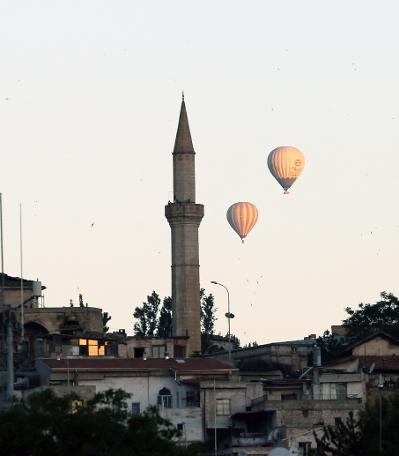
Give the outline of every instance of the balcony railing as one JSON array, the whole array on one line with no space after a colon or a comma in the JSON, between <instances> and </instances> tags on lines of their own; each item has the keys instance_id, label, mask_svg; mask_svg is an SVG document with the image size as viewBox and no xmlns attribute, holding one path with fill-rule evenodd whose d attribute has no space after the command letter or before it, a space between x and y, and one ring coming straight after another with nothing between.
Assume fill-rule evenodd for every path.
<instances>
[{"instance_id":1,"label":"balcony railing","mask_svg":"<svg viewBox=\"0 0 399 456\"><path fill-rule=\"evenodd\" d=\"M241 433L240 435L232 438L232 446L265 446L272 443L271 439L269 438L267 434L261 433Z\"/></svg>"}]
</instances>

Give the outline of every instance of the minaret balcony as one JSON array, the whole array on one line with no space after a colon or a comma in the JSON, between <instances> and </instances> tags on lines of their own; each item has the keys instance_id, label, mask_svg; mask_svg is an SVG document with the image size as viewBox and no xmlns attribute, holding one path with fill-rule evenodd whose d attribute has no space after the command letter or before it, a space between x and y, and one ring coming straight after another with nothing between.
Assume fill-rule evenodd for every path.
<instances>
[{"instance_id":1,"label":"minaret balcony","mask_svg":"<svg viewBox=\"0 0 399 456\"><path fill-rule=\"evenodd\" d=\"M184 223L191 222L199 224L204 215L204 205L188 202L177 202L171 203L165 206L165 215L169 222L179 222Z\"/></svg>"}]
</instances>

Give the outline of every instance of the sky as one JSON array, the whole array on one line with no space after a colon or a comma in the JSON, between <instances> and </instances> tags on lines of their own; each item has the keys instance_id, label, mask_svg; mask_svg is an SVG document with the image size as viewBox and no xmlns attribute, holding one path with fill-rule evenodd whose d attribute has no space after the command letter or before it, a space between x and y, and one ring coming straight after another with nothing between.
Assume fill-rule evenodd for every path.
<instances>
[{"instance_id":1,"label":"sky","mask_svg":"<svg viewBox=\"0 0 399 456\"><path fill-rule=\"evenodd\" d=\"M300 339L312 333L320 334L345 318L345 306L355 307L361 302L375 302L383 290L399 295L398 265L399 243L398 179L399 175L399 118L398 1L248 0L167 0L81 0L0 0L0 191L3 195L5 260L5 273L20 276L19 203L22 207L24 277L44 282L46 307L69 305L82 292L85 302L111 313L110 328L133 330L133 311L154 289L163 297L171 294L170 228L164 216L164 205L173 197L172 154L183 89L196 156L197 202L205 205L205 216L200 227L201 286L214 294L217 310L216 332L227 333L225 290L210 283L211 279L227 285L231 295L232 331L244 343ZM286 196L267 169L267 156L272 149L285 144L297 147L305 154L305 170ZM226 221L226 209L236 201L250 201L258 207L259 220L243 245Z\"/></svg>"}]
</instances>

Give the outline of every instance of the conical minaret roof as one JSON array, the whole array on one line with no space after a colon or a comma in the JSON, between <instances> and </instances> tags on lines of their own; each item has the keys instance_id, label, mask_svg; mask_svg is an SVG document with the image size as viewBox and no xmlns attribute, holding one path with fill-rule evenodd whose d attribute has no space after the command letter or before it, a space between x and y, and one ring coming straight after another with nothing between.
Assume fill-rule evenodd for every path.
<instances>
[{"instance_id":1,"label":"conical minaret roof","mask_svg":"<svg viewBox=\"0 0 399 456\"><path fill-rule=\"evenodd\" d=\"M179 154L183 153L187 154L188 153L195 154L192 142L187 113L183 94L182 99L181 108L178 127L175 142L173 154Z\"/></svg>"}]
</instances>

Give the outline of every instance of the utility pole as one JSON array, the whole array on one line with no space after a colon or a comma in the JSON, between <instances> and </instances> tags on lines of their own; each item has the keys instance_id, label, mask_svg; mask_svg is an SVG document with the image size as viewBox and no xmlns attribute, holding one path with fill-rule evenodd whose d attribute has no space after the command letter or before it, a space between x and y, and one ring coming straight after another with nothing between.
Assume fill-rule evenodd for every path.
<instances>
[{"instance_id":1,"label":"utility pole","mask_svg":"<svg viewBox=\"0 0 399 456\"><path fill-rule=\"evenodd\" d=\"M14 369L13 336L13 327L11 319L11 315L12 314L8 313L7 332L7 399L11 401L14 391Z\"/></svg>"}]
</instances>

